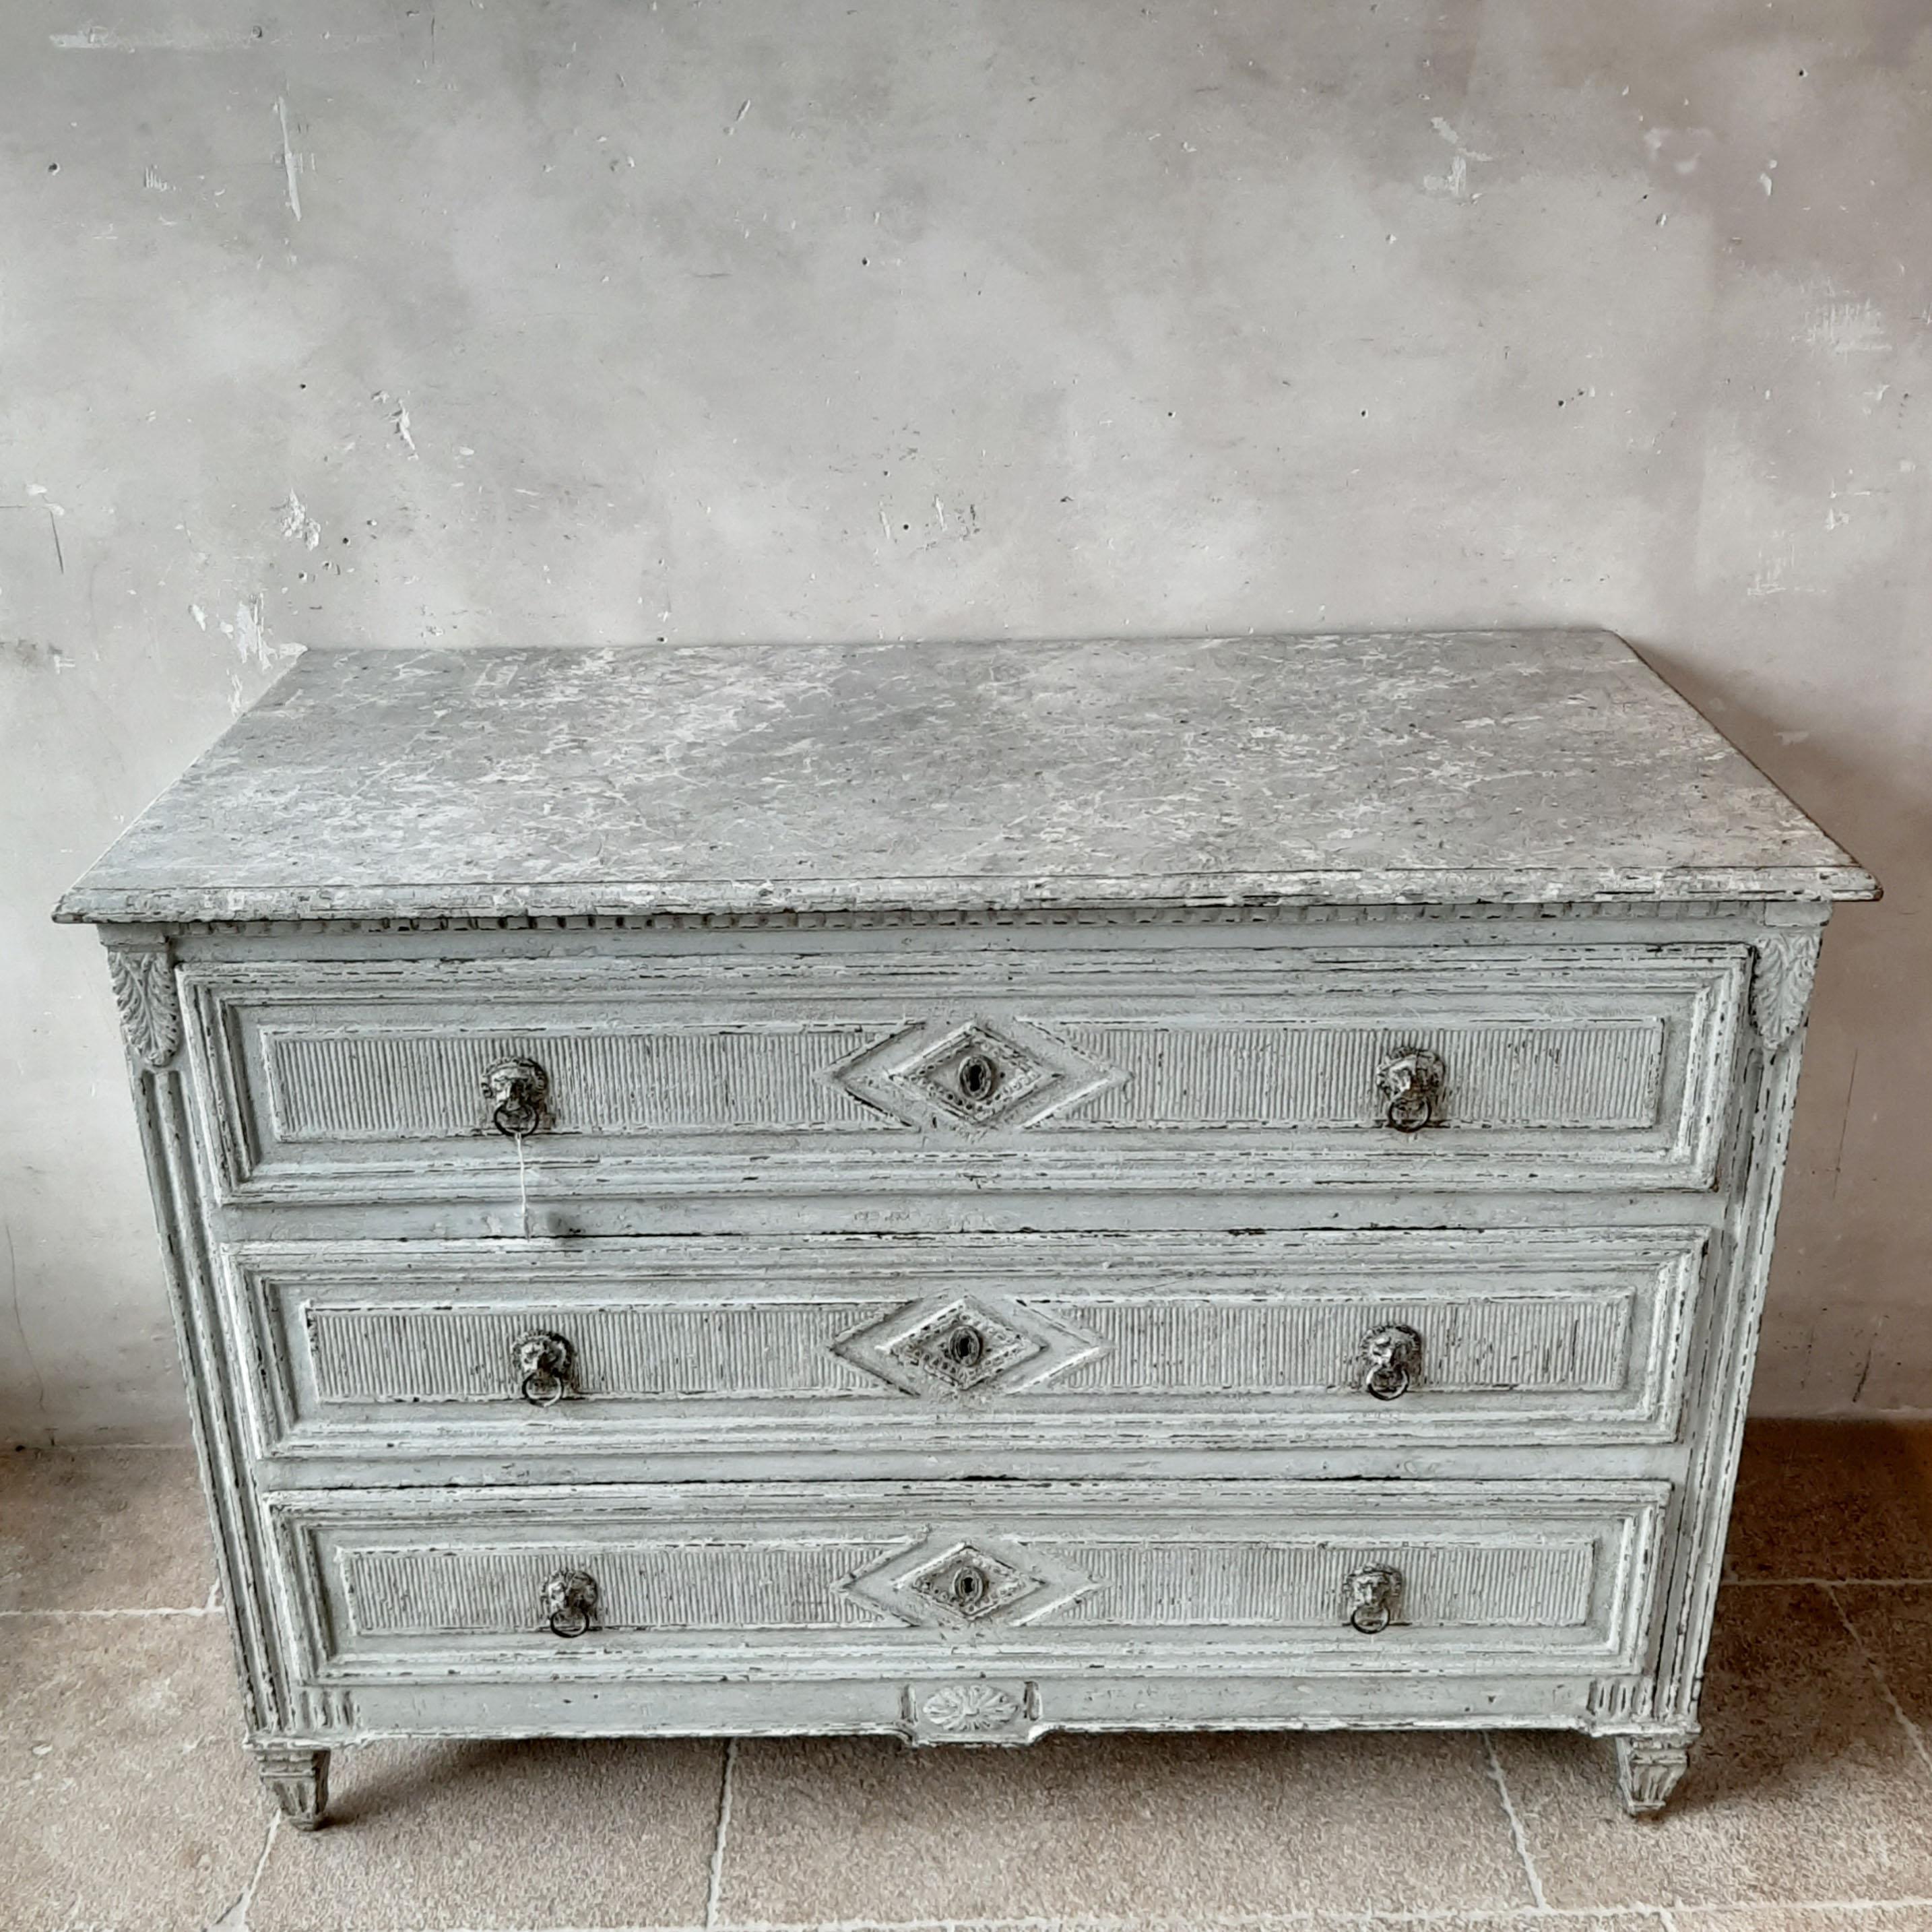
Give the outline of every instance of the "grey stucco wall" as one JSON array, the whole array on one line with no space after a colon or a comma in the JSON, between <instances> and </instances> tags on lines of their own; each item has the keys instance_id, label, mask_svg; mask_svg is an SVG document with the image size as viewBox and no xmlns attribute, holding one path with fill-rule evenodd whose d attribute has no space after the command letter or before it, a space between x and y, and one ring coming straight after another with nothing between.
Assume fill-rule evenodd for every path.
<instances>
[{"instance_id":1,"label":"grey stucco wall","mask_svg":"<svg viewBox=\"0 0 1932 1932\"><path fill-rule=\"evenodd\" d=\"M104 970L92 936L46 923L57 892L304 644L1056 636L1560 622L1616 628L1887 882L1886 902L1840 916L1823 965L1758 1390L1760 1409L1852 1414L1932 1409L1932 1182L1921 1108L1932 1051L1932 18L1921 0L1450 0L1445 4L844 0L443 0L275 8L14 2L0 13L0 808L7 1105L0 1108L0 1436L178 1437L184 1424Z\"/></svg>"}]
</instances>

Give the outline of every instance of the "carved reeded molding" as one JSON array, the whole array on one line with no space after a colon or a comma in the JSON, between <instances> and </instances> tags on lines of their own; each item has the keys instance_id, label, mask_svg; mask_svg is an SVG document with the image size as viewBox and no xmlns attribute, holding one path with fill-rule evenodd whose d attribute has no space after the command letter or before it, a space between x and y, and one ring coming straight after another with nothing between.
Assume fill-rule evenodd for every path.
<instances>
[{"instance_id":1,"label":"carved reeded molding","mask_svg":"<svg viewBox=\"0 0 1932 1932\"><path fill-rule=\"evenodd\" d=\"M1588 1707L1591 1717L1605 1723L1650 1719L1654 1714L1654 1679L1646 1678L1638 1679L1599 1679L1592 1685Z\"/></svg>"},{"instance_id":2,"label":"carved reeded molding","mask_svg":"<svg viewBox=\"0 0 1932 1932\"><path fill-rule=\"evenodd\" d=\"M292 1700L295 1723L307 1732L320 1735L332 1732L352 1732L358 1723L354 1694L344 1688L310 1686L297 1690Z\"/></svg>"},{"instance_id":3,"label":"carved reeded molding","mask_svg":"<svg viewBox=\"0 0 1932 1932\"><path fill-rule=\"evenodd\" d=\"M1804 1017L1820 950L1821 935L1814 930L1773 932L1755 941L1756 958L1750 993L1751 1017L1768 1049L1776 1051L1790 1039Z\"/></svg>"},{"instance_id":4,"label":"carved reeded molding","mask_svg":"<svg viewBox=\"0 0 1932 1932\"><path fill-rule=\"evenodd\" d=\"M109 952L110 969L116 999L129 1049L139 1065L152 1070L171 1061L182 1043L182 1018L169 953L164 948L116 949Z\"/></svg>"},{"instance_id":5,"label":"carved reeded molding","mask_svg":"<svg viewBox=\"0 0 1932 1932\"><path fill-rule=\"evenodd\" d=\"M1594 919L1694 922L1746 915L1754 905L1744 901L1635 902L1614 900L1507 903L1446 902L1360 904L1184 905L1154 903L1130 907L796 912L780 910L554 915L519 914L187 921L176 928L184 932L272 936L357 933L594 930L597 931L820 930L951 928L986 928L1346 926L1459 921L1545 923Z\"/></svg>"}]
</instances>

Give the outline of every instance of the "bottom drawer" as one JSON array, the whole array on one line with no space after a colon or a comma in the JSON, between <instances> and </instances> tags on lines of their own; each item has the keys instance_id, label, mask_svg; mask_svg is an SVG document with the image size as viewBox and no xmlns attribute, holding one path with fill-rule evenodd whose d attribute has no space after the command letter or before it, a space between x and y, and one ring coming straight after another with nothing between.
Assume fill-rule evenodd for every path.
<instances>
[{"instance_id":1,"label":"bottom drawer","mask_svg":"<svg viewBox=\"0 0 1932 1932\"><path fill-rule=\"evenodd\" d=\"M728 1670L734 1678L807 1679L910 1672L964 1664L1015 1672L1628 1670L1641 1652L1667 1484L1635 1481L1552 1484L1243 1481L760 1484L285 1493L266 1498L292 1610L297 1672L312 1684L388 1684L455 1676L479 1682L633 1680Z\"/></svg>"}]
</instances>

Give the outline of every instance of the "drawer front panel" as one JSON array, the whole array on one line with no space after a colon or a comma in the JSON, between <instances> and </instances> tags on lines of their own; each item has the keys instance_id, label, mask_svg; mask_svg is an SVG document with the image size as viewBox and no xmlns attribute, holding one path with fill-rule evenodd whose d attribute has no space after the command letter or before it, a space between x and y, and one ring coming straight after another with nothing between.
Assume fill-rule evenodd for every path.
<instances>
[{"instance_id":1,"label":"drawer front panel","mask_svg":"<svg viewBox=\"0 0 1932 1932\"><path fill-rule=\"evenodd\" d=\"M1591 1233L1309 1234L1228 1237L1017 1234L246 1244L232 1256L232 1284L249 1333L262 1449L279 1454L628 1455L651 1450L772 1447L890 1454L913 1424L927 1449L997 1450L1021 1426L1036 1447L1258 1447L1417 1438L1438 1443L1666 1441L1675 1435L1702 1236L1682 1229Z\"/></svg>"},{"instance_id":2,"label":"drawer front panel","mask_svg":"<svg viewBox=\"0 0 1932 1932\"><path fill-rule=\"evenodd\" d=\"M970 1186L1227 1189L1318 1182L1517 1186L1708 1186L1748 956L1742 946L1571 946L956 955L369 962L267 962L184 969L225 1198L246 1199L492 1199L566 1194Z\"/></svg>"},{"instance_id":3,"label":"drawer front panel","mask_svg":"<svg viewBox=\"0 0 1932 1932\"><path fill-rule=\"evenodd\" d=\"M968 1651L992 1664L1027 1670L1118 1656L1124 1637L1153 1667L1190 1668L1264 1652L1294 1667L1385 1670L1454 1664L1628 1668L1641 1642L1666 1484L1234 1483L617 1486L582 1491L342 1492L272 1496L269 1514L306 1629L303 1674L348 1682L446 1670L568 1677L734 1661L734 1668L817 1672L919 1667Z\"/></svg>"},{"instance_id":4,"label":"drawer front panel","mask_svg":"<svg viewBox=\"0 0 1932 1932\"><path fill-rule=\"evenodd\" d=\"M1660 1018L1613 1021L1370 1028L1289 1023L1192 1029L1156 1022L1061 1025L1058 1036L1119 1077L1078 1107L1069 1126L1186 1129L1211 1124L1353 1131L1375 1127L1381 1068L1397 1054L1423 1049L1455 1066L1453 1122L1466 1128L1633 1131L1657 1124L1664 1070L1666 1025Z\"/></svg>"}]
</instances>

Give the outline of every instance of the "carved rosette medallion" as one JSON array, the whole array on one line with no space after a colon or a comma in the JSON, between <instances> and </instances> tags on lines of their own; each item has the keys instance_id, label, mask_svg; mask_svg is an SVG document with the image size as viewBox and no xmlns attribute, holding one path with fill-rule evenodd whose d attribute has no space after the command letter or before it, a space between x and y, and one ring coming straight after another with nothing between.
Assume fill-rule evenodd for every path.
<instances>
[{"instance_id":1,"label":"carved rosette medallion","mask_svg":"<svg viewBox=\"0 0 1932 1932\"><path fill-rule=\"evenodd\" d=\"M1809 929L1769 934L1755 941L1756 961L1750 992L1751 1016L1768 1049L1774 1052L1786 1042L1804 1017L1820 950L1821 934Z\"/></svg>"},{"instance_id":2,"label":"carved rosette medallion","mask_svg":"<svg viewBox=\"0 0 1932 1932\"><path fill-rule=\"evenodd\" d=\"M182 1037L181 1016L169 956L161 949L116 949L108 954L111 979L124 1033L130 1052L139 1065L153 1070L167 1064L179 1050Z\"/></svg>"},{"instance_id":3,"label":"carved rosette medallion","mask_svg":"<svg viewBox=\"0 0 1932 1932\"><path fill-rule=\"evenodd\" d=\"M1009 1724L1022 1708L1020 1700L1012 1693L998 1686L982 1682L944 1688L924 1699L920 1712L926 1724L936 1730L955 1732L982 1732L1000 1730Z\"/></svg>"},{"instance_id":4,"label":"carved rosette medallion","mask_svg":"<svg viewBox=\"0 0 1932 1932\"><path fill-rule=\"evenodd\" d=\"M902 1698L903 1725L909 1742L915 1744L1015 1744L1026 1743L1036 1733L1040 1711L1038 1686L1029 1682L975 1680L963 1682L906 1685Z\"/></svg>"}]
</instances>

